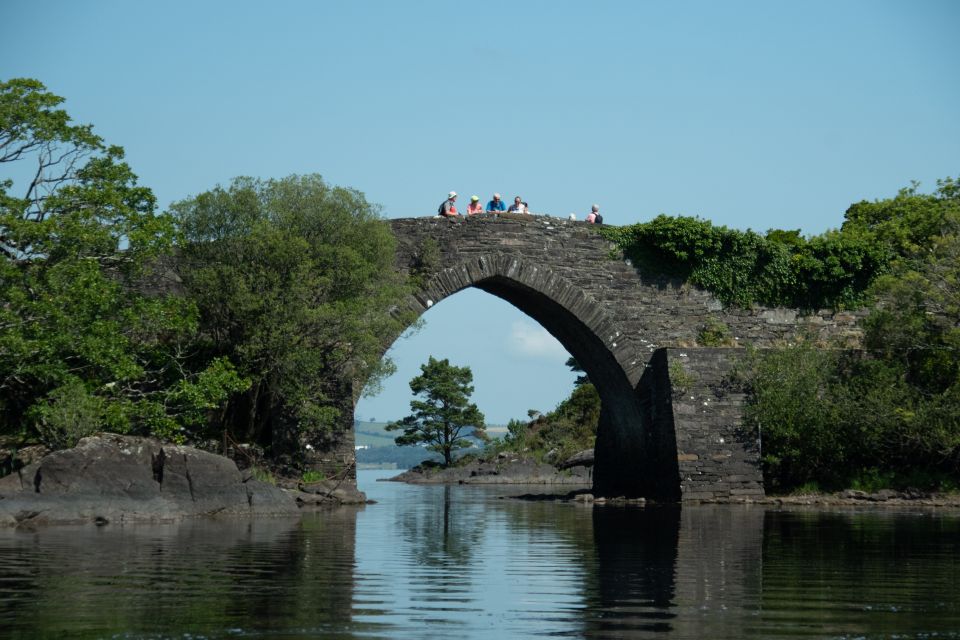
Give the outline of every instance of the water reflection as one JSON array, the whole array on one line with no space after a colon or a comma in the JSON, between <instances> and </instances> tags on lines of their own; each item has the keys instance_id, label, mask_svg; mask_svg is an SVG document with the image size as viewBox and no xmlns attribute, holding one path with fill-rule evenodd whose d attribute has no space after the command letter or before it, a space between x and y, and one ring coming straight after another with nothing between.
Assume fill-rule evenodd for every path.
<instances>
[{"instance_id":1,"label":"water reflection","mask_svg":"<svg viewBox=\"0 0 960 640\"><path fill-rule=\"evenodd\" d=\"M501 487L415 487L391 484L367 489L380 503L360 510L345 509L306 515L300 520L197 522L171 526L55 528L34 532L0 531L0 637L117 637L422 638L559 637L630 638L960 637L960 517L952 513L778 511L752 506L695 506L638 509L499 499L498 493L524 491Z\"/></svg>"},{"instance_id":2,"label":"water reflection","mask_svg":"<svg viewBox=\"0 0 960 640\"><path fill-rule=\"evenodd\" d=\"M901 512L894 510L866 511L848 510L829 513L812 511L770 512L765 513L763 546L764 584L760 595L766 624L789 628L801 625L812 633L859 636L880 630L892 637L960 637L960 519L953 513L938 511Z\"/></svg>"},{"instance_id":3,"label":"water reflection","mask_svg":"<svg viewBox=\"0 0 960 640\"><path fill-rule=\"evenodd\" d=\"M593 509L593 524L596 560L594 597L589 608L594 611L591 635L602 637L635 637L639 631L666 632L671 630L671 620L677 616L672 610L675 597L675 578L680 527L680 509L667 507L646 509L606 507Z\"/></svg>"},{"instance_id":4,"label":"water reflection","mask_svg":"<svg viewBox=\"0 0 960 640\"><path fill-rule=\"evenodd\" d=\"M459 500L453 495L458 489L447 485L425 494L427 505L398 512L398 522L404 543L411 549L419 564L438 567L464 567L470 564L472 551L482 538L485 519L485 508L482 502Z\"/></svg>"},{"instance_id":5,"label":"water reflection","mask_svg":"<svg viewBox=\"0 0 960 640\"><path fill-rule=\"evenodd\" d=\"M356 511L342 510L322 518L278 519L255 521L197 521L175 525L90 528L59 527L30 532L4 532L0 542L0 620L8 637L98 637L119 631L139 636L179 629L215 635L228 628L269 630L297 625L338 628L350 620Z\"/></svg>"}]
</instances>

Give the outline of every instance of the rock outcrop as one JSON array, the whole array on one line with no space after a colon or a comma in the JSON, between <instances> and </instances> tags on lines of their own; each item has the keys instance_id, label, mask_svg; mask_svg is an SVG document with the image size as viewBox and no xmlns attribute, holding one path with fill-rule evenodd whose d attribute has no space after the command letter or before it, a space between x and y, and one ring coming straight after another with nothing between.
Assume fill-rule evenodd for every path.
<instances>
[{"instance_id":1,"label":"rock outcrop","mask_svg":"<svg viewBox=\"0 0 960 640\"><path fill-rule=\"evenodd\" d=\"M551 465L525 459L508 457L502 454L495 459L487 462L475 461L459 466L444 468L422 465L406 471L390 480L415 484L512 484L589 486L591 482L590 471L582 466L562 471Z\"/></svg>"},{"instance_id":2,"label":"rock outcrop","mask_svg":"<svg viewBox=\"0 0 960 640\"><path fill-rule=\"evenodd\" d=\"M312 483L299 483L296 501L301 508L367 504L371 503L363 492L359 491L354 484L345 482L337 482L330 479Z\"/></svg>"},{"instance_id":3,"label":"rock outcrop","mask_svg":"<svg viewBox=\"0 0 960 640\"><path fill-rule=\"evenodd\" d=\"M281 516L299 514L295 498L280 488L255 480L249 472L242 473L232 460L190 447L164 444L152 439L106 434L83 438L75 448L51 453L40 460L0 479L0 526L31 526L53 524L168 522L202 516Z\"/></svg>"},{"instance_id":4,"label":"rock outcrop","mask_svg":"<svg viewBox=\"0 0 960 640\"><path fill-rule=\"evenodd\" d=\"M592 467L595 462L595 452L593 448L580 451L557 465L557 468L561 470L568 469L580 466L587 467Z\"/></svg>"}]
</instances>

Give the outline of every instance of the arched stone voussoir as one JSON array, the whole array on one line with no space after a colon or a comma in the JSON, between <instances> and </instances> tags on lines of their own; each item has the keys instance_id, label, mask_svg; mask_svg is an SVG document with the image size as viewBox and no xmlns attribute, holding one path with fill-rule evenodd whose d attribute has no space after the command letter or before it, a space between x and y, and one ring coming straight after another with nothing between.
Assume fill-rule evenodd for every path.
<instances>
[{"instance_id":1,"label":"arched stone voussoir","mask_svg":"<svg viewBox=\"0 0 960 640\"><path fill-rule=\"evenodd\" d=\"M515 254L494 253L474 255L464 261L446 267L429 279L422 291L415 295L419 307L425 310L468 287L475 287L507 300L529 315L537 316L523 301L526 293L532 298L539 296L550 301L578 323L605 347L626 373L636 356L621 348L616 341L621 334L613 318L608 315L598 301L552 269L534 260L527 260ZM549 324L536 317L534 318L550 330ZM511 290L513 295L501 295L504 290ZM563 343L563 336L555 336ZM571 345L563 344L569 350Z\"/></svg>"}]
</instances>

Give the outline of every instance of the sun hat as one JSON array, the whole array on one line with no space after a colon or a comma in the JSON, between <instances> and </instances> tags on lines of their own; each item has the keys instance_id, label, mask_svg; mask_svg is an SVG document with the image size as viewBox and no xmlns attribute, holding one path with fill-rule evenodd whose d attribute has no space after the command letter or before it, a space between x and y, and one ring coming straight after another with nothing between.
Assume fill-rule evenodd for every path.
<instances>
[{"instance_id":1,"label":"sun hat","mask_svg":"<svg viewBox=\"0 0 960 640\"><path fill-rule=\"evenodd\" d=\"M452 198L457 196L457 193L454 191L452 191L448 193L448 198Z\"/></svg>"},{"instance_id":2,"label":"sun hat","mask_svg":"<svg viewBox=\"0 0 960 640\"><path fill-rule=\"evenodd\" d=\"M477 195L473 195L472 197L471 195L471 201L479 201L479 197Z\"/></svg>"}]
</instances>

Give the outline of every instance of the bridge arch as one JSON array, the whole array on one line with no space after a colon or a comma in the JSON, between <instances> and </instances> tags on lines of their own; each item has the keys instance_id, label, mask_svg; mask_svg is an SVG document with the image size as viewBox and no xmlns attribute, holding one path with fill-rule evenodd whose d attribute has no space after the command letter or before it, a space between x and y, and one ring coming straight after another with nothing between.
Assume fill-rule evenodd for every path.
<instances>
[{"instance_id":1,"label":"bridge arch","mask_svg":"<svg viewBox=\"0 0 960 640\"><path fill-rule=\"evenodd\" d=\"M604 495L642 496L676 501L680 496L679 477L675 469L665 470L650 457L650 439L654 438L647 410L642 405L636 389L638 380L632 379L628 372L636 369L636 361L627 359L630 354L617 343L620 333L614 321L598 301L548 266L520 256L495 252L474 254L456 263L446 265L430 277L420 291L411 297L410 306L419 316L441 301L467 288L476 288L506 301L537 322L556 339L576 359L598 391L601 401L594 475L595 490ZM675 454L666 460L677 460Z\"/></svg>"},{"instance_id":2,"label":"bridge arch","mask_svg":"<svg viewBox=\"0 0 960 640\"><path fill-rule=\"evenodd\" d=\"M407 301L417 317L436 303L471 286L509 302L542 325L578 360L600 392L602 404L595 455L594 492L600 495L675 500L747 499L764 495L757 442L741 425L743 393L730 387L728 374L742 349L698 347L698 333L708 320L723 322L737 344L765 347L795 340L799 334L857 339L856 316L829 311L803 312L794 309L726 308L708 292L653 271L638 269L592 225L544 216L504 214L449 218L396 218L388 222L397 241L395 269L418 276L424 285ZM345 440L324 460L344 464L353 459L352 429Z\"/></svg>"}]
</instances>

